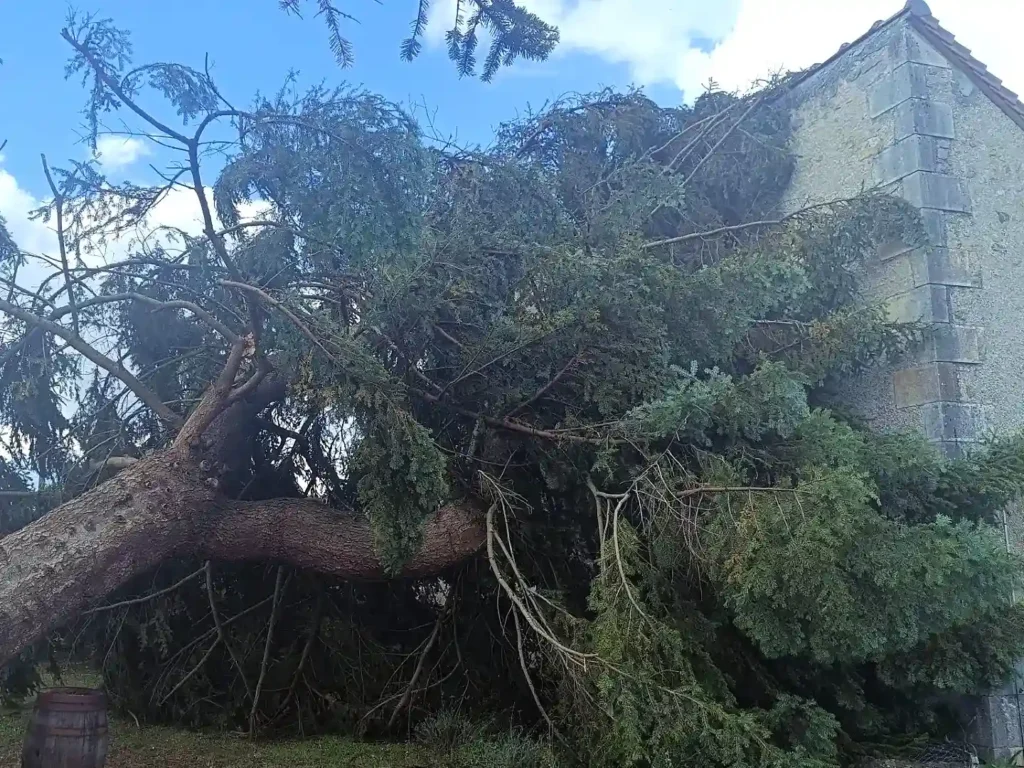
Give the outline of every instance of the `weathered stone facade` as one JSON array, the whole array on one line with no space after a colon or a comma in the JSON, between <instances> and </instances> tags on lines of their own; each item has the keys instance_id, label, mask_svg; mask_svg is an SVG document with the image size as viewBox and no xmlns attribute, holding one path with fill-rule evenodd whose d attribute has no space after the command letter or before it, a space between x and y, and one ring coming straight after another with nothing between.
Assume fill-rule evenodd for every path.
<instances>
[{"instance_id":1,"label":"weathered stone facade","mask_svg":"<svg viewBox=\"0 0 1024 768\"><path fill-rule=\"evenodd\" d=\"M1024 117L1017 119L1010 101L1013 96L940 27L921 0L912 0L907 7L798 81L787 97L793 118L792 148L798 162L784 201L785 213L878 188L901 196L921 212L927 244L889 243L863 271L868 300L883 302L893 319L925 322L930 329L923 344L910 355L848 384L843 396L878 430L920 429L949 456L961 455L991 432L1024 428ZM974 738L982 754L1006 758L1024 751L1024 715L1020 680L1006 689L974 701ZM1013 515L1011 545L1024 546L1024 515Z\"/></svg>"},{"instance_id":2,"label":"weathered stone facade","mask_svg":"<svg viewBox=\"0 0 1024 768\"><path fill-rule=\"evenodd\" d=\"M978 303L967 296L982 289L976 255L950 245L951 231L970 232L973 206L964 170L968 150L960 148L955 124L954 87L957 81L952 65L905 22L895 22L844 51L843 55L799 84L791 95L794 112L793 150L799 160L785 203L789 210L854 195L864 190L880 188L901 196L920 210L928 238L927 246L914 248L902 243L891 243L866 270L864 277L871 300L884 301L893 319L928 322L932 330L914 356L887 370L879 370L850 385L848 398L878 429L919 429L953 455L984 434L986 409L969 371L981 364L981 330L970 313L954 309ZM997 113L1015 132L1021 130Z\"/></svg>"}]
</instances>

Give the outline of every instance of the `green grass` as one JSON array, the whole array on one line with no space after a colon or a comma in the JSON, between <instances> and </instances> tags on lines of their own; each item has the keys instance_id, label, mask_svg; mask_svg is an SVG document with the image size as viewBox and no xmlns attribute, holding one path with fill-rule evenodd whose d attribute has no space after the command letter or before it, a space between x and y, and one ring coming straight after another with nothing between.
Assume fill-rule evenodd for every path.
<instances>
[{"instance_id":1,"label":"green grass","mask_svg":"<svg viewBox=\"0 0 1024 768\"><path fill-rule=\"evenodd\" d=\"M111 748L107 763L107 768L140 768L154 766L173 768L322 768L344 766L363 768L411 768L431 766L438 764L422 748L402 744L387 745L360 743L329 737L290 742L256 741L234 734L193 733L164 727L148 726L137 727L113 717L111 724ZM18 766L27 718L25 712L0 714L0 766Z\"/></svg>"},{"instance_id":2,"label":"green grass","mask_svg":"<svg viewBox=\"0 0 1024 768\"><path fill-rule=\"evenodd\" d=\"M154 765L172 768L323 768L331 767L372 768L415 768L439 765L439 761L423 748L414 745L360 743L341 738L329 737L292 741L255 741L239 734L194 732L156 726L137 726L134 721L111 716L111 747L106 768L149 768ZM0 710L0 768L14 767L20 765L20 753L31 708L31 702L19 710ZM65 676L64 685L96 685L96 680L72 674Z\"/></svg>"}]
</instances>

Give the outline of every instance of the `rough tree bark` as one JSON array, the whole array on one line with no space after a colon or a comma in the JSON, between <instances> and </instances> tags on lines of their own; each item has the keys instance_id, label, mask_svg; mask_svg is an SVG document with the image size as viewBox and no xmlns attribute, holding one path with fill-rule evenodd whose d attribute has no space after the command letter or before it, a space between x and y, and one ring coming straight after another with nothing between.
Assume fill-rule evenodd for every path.
<instances>
[{"instance_id":1,"label":"rough tree bark","mask_svg":"<svg viewBox=\"0 0 1024 768\"><path fill-rule=\"evenodd\" d=\"M351 579L379 579L385 576L365 518L306 499L278 499L254 502L231 500L218 492L211 466L220 466L235 453L247 422L266 401L280 394L280 384L269 382L244 401L237 402L212 419L226 392L215 386L183 428L173 446L130 465L114 477L0 541L0 664L133 577L172 557L193 555L222 560L271 560ZM442 507L427 524L421 549L406 565L402 575L421 576L437 572L472 555L482 547L486 535L473 501Z\"/></svg>"}]
</instances>

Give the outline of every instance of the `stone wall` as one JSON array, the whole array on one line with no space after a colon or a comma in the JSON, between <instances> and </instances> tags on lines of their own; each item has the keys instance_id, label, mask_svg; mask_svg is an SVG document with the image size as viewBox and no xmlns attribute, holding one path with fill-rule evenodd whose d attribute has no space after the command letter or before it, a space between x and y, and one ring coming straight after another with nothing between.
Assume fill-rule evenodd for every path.
<instances>
[{"instance_id":1,"label":"stone wall","mask_svg":"<svg viewBox=\"0 0 1024 768\"><path fill-rule=\"evenodd\" d=\"M921 211L928 239L927 246L914 248L902 243L889 244L865 270L863 277L869 300L884 302L893 319L925 322L931 327L926 341L912 356L886 369L875 370L849 385L845 396L878 430L919 429L951 455L959 453L983 434L985 414L969 372L981 362L979 328L954 314L954 307L978 302L962 297L982 287L976 264L950 244L950 231L972 217L972 203L959 158L954 103L956 76L949 63L902 20L882 28L798 85L791 96L794 119L793 147L798 165L784 204L790 212L810 204L851 196L863 190L880 188L902 196Z\"/></svg>"},{"instance_id":2,"label":"stone wall","mask_svg":"<svg viewBox=\"0 0 1024 768\"><path fill-rule=\"evenodd\" d=\"M959 455L992 431L1024 429L1024 131L913 30L904 19L885 25L797 85L790 97L794 122L792 149L797 157L796 170L785 200L786 211L851 196L868 189L882 189L902 196L920 211L927 235L925 247L889 243L863 270L868 300L883 302L894 319L925 322L930 329L924 344L911 355L850 382L843 396L878 430L920 429L949 455ZM1024 670L1004 689L971 700L965 712L978 750L985 757L1011 757L1024 751ZM1018 509L1009 516L1013 545L1024 547L1024 516Z\"/></svg>"},{"instance_id":3,"label":"stone wall","mask_svg":"<svg viewBox=\"0 0 1024 768\"><path fill-rule=\"evenodd\" d=\"M973 203L973 216L951 220L948 229L949 248L966 271L984 278L984 291L954 293L951 311L956 321L970 327L978 328L983 364L963 373L963 388L983 405L988 426L1002 430L1024 430L1024 132L965 77L954 72L951 105L958 136L949 160L954 174L966 180Z\"/></svg>"}]
</instances>

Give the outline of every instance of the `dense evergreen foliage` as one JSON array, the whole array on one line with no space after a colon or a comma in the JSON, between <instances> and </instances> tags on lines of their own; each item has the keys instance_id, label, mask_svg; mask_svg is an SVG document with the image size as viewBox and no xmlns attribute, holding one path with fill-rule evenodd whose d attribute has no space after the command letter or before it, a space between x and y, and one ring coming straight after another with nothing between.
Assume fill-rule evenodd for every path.
<instances>
[{"instance_id":1,"label":"dense evergreen foliage","mask_svg":"<svg viewBox=\"0 0 1024 768\"><path fill-rule=\"evenodd\" d=\"M242 462L219 480L226 494L247 499L312 495L370 516L379 550L394 573L418 546L425 516L456 495L482 499L488 528L486 552L433 578L352 585L270 564L167 563L55 637L53 646L88 653L101 665L115 701L139 717L271 729L333 728L373 734L446 733L461 726L453 710L550 734L560 759L598 766L831 766L882 743L896 743L943 727L948 696L998 681L1024 651L1024 614L1010 602L1022 563L1006 550L997 520L1024 480L1024 445L1009 437L961 460L948 461L917 436L873 434L844 412L842 382L912 347L922 329L893 324L859 292L859 277L882 243L920 237L915 214L894 198L869 194L779 217L791 170L783 80L743 98L712 90L690 107L661 108L638 92L603 92L567 99L501 128L489 149L458 148L427 134L397 106L359 91L285 88L242 111L228 106L206 74L173 64L130 69L126 35L90 20L65 33L76 52L68 71L86 76L92 126L154 88L197 133L180 129L196 186L205 148L229 152L211 194L222 231L210 238L148 234L127 256L101 264L91 256L114 234L135 229L170 186L111 185L91 162L54 172L60 195L39 215L63 218L71 264L5 292L7 302L73 328L133 371L162 403L191 404L216 377L227 349L218 325L243 334L256 319L260 353L294 378L287 400L265 411ZM87 364L61 339L8 313L0 327L0 414L7 455L0 467L2 488L21 492L38 477L39 498L0 498L0 521L8 531L107 477L106 457L143 455L168 441L167 427L112 373ZM0 228L0 278L7 287L41 260L19 251ZM9 666L7 688L24 688L26 666ZM175 138L140 109L139 129ZM202 132L221 125L216 145Z\"/></svg>"}]
</instances>

